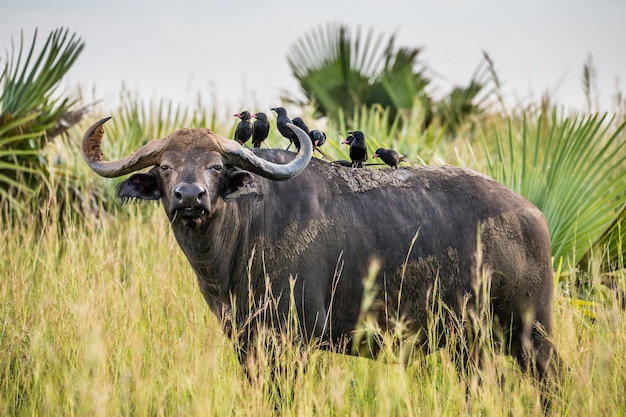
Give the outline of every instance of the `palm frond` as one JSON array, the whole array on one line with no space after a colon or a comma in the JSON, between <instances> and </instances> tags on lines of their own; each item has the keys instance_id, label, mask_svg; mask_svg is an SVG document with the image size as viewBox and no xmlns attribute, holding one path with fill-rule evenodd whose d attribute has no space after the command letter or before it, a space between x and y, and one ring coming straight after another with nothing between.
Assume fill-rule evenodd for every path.
<instances>
[{"instance_id":1,"label":"palm frond","mask_svg":"<svg viewBox=\"0 0 626 417\"><path fill-rule=\"evenodd\" d=\"M42 48L37 49L37 29L29 46L25 45L23 31L20 35L18 47L12 40L10 52L7 56L0 77L0 203L8 203L11 208L19 210L38 192L45 188L46 177L51 175L51 166L44 152L47 144L52 137L65 131L74 123L80 122L83 112L71 112L70 107L76 102L58 94L57 90L61 80L76 60L84 47L84 43L74 34L70 34L67 29L60 28L50 33ZM27 201L17 203L21 198Z\"/></svg>"},{"instance_id":2,"label":"palm frond","mask_svg":"<svg viewBox=\"0 0 626 417\"><path fill-rule=\"evenodd\" d=\"M332 23L317 28L301 37L290 49L287 56L288 63L295 77L299 80L302 92L309 101L316 103L316 115L335 119L340 108L349 118L363 106L373 106L378 105L389 109L388 115L392 121L400 110L410 110L415 102L415 96L424 96L424 89L429 81L421 72L415 70L419 48L395 48L395 35L386 38L381 34L377 34L371 29L364 34L359 26L352 34L345 25Z\"/></svg>"},{"instance_id":3,"label":"palm frond","mask_svg":"<svg viewBox=\"0 0 626 417\"><path fill-rule=\"evenodd\" d=\"M571 261L572 265L578 265L585 256L616 222L626 203L626 192L620 184L626 183L626 142L625 138L626 122L614 127L614 118L606 115L592 115L582 119L570 119L558 120L554 114L548 125L544 117L539 117L535 125L524 119L520 128L509 124L506 142L497 131L495 137L497 157L494 161L487 156L487 169L490 175L526 197L538 206L546 216L549 225L555 262L565 259ZM490 151L485 143L484 149L487 155Z\"/></svg>"}]
</instances>

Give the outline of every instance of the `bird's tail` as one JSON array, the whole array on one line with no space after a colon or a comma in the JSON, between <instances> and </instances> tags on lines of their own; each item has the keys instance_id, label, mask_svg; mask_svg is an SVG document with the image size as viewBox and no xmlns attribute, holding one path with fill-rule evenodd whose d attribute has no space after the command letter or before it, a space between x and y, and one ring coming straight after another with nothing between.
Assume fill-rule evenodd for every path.
<instances>
[{"instance_id":1,"label":"bird's tail","mask_svg":"<svg viewBox=\"0 0 626 417\"><path fill-rule=\"evenodd\" d=\"M314 151L318 151L321 155L329 161L333 161L334 159L330 157L330 156L320 149L320 147L314 146Z\"/></svg>"},{"instance_id":2,"label":"bird's tail","mask_svg":"<svg viewBox=\"0 0 626 417\"><path fill-rule=\"evenodd\" d=\"M418 156L416 161L412 160L405 159L401 162L403 162L411 164L418 164L423 166L427 166L426 162L421 158Z\"/></svg>"}]
</instances>

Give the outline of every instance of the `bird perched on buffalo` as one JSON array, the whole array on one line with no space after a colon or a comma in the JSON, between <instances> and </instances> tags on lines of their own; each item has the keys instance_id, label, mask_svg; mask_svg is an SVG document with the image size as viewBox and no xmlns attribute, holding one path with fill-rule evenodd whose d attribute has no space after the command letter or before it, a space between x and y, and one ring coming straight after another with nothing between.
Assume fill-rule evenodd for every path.
<instances>
[{"instance_id":1,"label":"bird perched on buffalo","mask_svg":"<svg viewBox=\"0 0 626 417\"><path fill-rule=\"evenodd\" d=\"M277 113L276 125L278 129L282 136L290 140L290 145L286 148L288 151L293 143L298 151L300 148L300 144L296 134L287 126L287 123L293 123L291 119L288 117L286 109L282 107L277 107L270 109Z\"/></svg>"},{"instance_id":2,"label":"bird perched on buffalo","mask_svg":"<svg viewBox=\"0 0 626 417\"><path fill-rule=\"evenodd\" d=\"M352 168L364 168L364 162L368 159L367 148L365 141L365 137L362 131L349 131L349 136L341 143L350 145L349 151L349 155L352 162Z\"/></svg>"},{"instance_id":3,"label":"bird perched on buffalo","mask_svg":"<svg viewBox=\"0 0 626 417\"><path fill-rule=\"evenodd\" d=\"M392 167L394 170L397 169L399 163L405 161L405 156L394 150L395 149L378 148L373 155L373 158L379 157L384 163Z\"/></svg>"},{"instance_id":4,"label":"bird perched on buffalo","mask_svg":"<svg viewBox=\"0 0 626 417\"><path fill-rule=\"evenodd\" d=\"M262 112L257 112L254 116L256 120L254 121L253 126L252 143L254 148L260 148L263 141L268 137L269 133L270 125L266 114Z\"/></svg>"},{"instance_id":5,"label":"bird perched on buffalo","mask_svg":"<svg viewBox=\"0 0 626 417\"><path fill-rule=\"evenodd\" d=\"M292 123L304 131L310 136L310 132L309 128L301 117L295 117L292 119Z\"/></svg>"},{"instance_id":6,"label":"bird perched on buffalo","mask_svg":"<svg viewBox=\"0 0 626 417\"><path fill-rule=\"evenodd\" d=\"M236 127L234 135L234 139L242 145L246 143L251 137L253 133L254 127L252 120L251 121L252 115L246 110L234 115L240 119Z\"/></svg>"},{"instance_id":7,"label":"bird perched on buffalo","mask_svg":"<svg viewBox=\"0 0 626 417\"><path fill-rule=\"evenodd\" d=\"M308 133L311 138L315 147L318 147L325 143L326 139L326 133L320 130L312 130Z\"/></svg>"},{"instance_id":8,"label":"bird perched on buffalo","mask_svg":"<svg viewBox=\"0 0 626 417\"><path fill-rule=\"evenodd\" d=\"M320 149L319 148L326 140L326 135L323 131L319 130L310 130L302 118L296 117L291 120L295 125L305 131L310 138L315 150L317 151L328 160L333 160L329 156Z\"/></svg>"},{"instance_id":9,"label":"bird perched on buffalo","mask_svg":"<svg viewBox=\"0 0 626 417\"><path fill-rule=\"evenodd\" d=\"M326 139L326 135L323 131L314 129L309 132L309 137L310 137L314 147L314 150L318 151L320 154L330 161L334 160L327 154L320 149L321 145L325 143Z\"/></svg>"}]
</instances>

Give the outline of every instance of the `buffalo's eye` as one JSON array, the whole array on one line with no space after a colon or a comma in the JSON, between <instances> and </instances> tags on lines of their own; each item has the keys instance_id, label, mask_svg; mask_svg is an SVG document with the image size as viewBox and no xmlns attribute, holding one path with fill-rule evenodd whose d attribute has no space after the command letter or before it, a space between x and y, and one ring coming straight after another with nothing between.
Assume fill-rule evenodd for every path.
<instances>
[{"instance_id":1,"label":"buffalo's eye","mask_svg":"<svg viewBox=\"0 0 626 417\"><path fill-rule=\"evenodd\" d=\"M172 167L168 165L162 164L164 165L160 165L161 170L165 173L166 173L172 170Z\"/></svg>"},{"instance_id":2,"label":"buffalo's eye","mask_svg":"<svg viewBox=\"0 0 626 417\"><path fill-rule=\"evenodd\" d=\"M209 170L215 173L220 173L223 167L220 165L213 165L208 168Z\"/></svg>"}]
</instances>

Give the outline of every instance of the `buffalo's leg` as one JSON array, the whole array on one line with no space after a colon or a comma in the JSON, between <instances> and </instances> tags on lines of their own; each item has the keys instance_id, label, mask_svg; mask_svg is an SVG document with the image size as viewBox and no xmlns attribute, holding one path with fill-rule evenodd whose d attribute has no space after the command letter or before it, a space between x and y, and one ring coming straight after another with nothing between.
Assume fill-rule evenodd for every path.
<instances>
[{"instance_id":1,"label":"buffalo's leg","mask_svg":"<svg viewBox=\"0 0 626 417\"><path fill-rule=\"evenodd\" d=\"M556 349L545 329L540 323L536 321L531 328L516 335L511 347L511 353L523 371L529 374L538 384L541 391L541 399L542 405L547 412L551 407L551 398L557 393L562 375L562 365Z\"/></svg>"}]
</instances>

